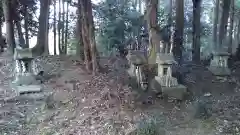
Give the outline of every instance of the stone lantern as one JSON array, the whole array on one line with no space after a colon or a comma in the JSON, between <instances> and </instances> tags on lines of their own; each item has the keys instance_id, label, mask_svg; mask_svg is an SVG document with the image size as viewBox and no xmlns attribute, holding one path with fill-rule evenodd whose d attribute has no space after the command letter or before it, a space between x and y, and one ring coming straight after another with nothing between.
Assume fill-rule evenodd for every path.
<instances>
[{"instance_id":1,"label":"stone lantern","mask_svg":"<svg viewBox=\"0 0 240 135\"><path fill-rule=\"evenodd\" d=\"M128 53L127 57L129 65L130 65L130 67L127 71L130 77L130 83L137 86L137 87L141 87L144 90L148 89L146 88L148 87L144 84L148 83L146 81L146 77L144 73L144 67L145 67L147 63L147 59L143 52L139 50L130 50Z\"/></svg>"},{"instance_id":2,"label":"stone lantern","mask_svg":"<svg viewBox=\"0 0 240 135\"><path fill-rule=\"evenodd\" d=\"M17 90L18 94L29 92L40 92L42 89L41 84L40 86L38 81L37 81L35 76L32 71L32 61L34 58L33 53L32 55L32 50L28 48L24 49L19 49L15 48L14 57L15 62L16 60L16 68L20 69L19 70L17 74L16 72L15 79L12 83L14 87L15 90Z\"/></svg>"},{"instance_id":3,"label":"stone lantern","mask_svg":"<svg viewBox=\"0 0 240 135\"><path fill-rule=\"evenodd\" d=\"M161 53L157 55L156 63L158 64L158 74L159 75L155 76L155 80L161 85L161 89L163 93L164 94L168 96L176 98L181 100L182 98L183 100L184 95L186 92L186 87L180 84L178 84L177 78L172 77L172 65L176 62L172 54L163 54Z\"/></svg>"},{"instance_id":4,"label":"stone lantern","mask_svg":"<svg viewBox=\"0 0 240 135\"><path fill-rule=\"evenodd\" d=\"M230 71L231 72L229 68L228 67L227 62L230 55L230 54L226 52L221 51L219 52L214 53L213 58L213 59L210 64L209 69L214 75L219 76L226 76L230 75Z\"/></svg>"}]
</instances>

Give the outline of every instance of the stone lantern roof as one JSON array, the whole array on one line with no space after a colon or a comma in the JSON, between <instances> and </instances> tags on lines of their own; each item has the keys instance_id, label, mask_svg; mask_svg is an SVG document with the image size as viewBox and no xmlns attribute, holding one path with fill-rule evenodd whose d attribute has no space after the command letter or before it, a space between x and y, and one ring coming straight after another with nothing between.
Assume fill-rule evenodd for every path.
<instances>
[{"instance_id":1,"label":"stone lantern roof","mask_svg":"<svg viewBox=\"0 0 240 135\"><path fill-rule=\"evenodd\" d=\"M175 63L176 63L176 62L172 54L167 54L159 53L157 56L156 63L163 65L171 65Z\"/></svg>"},{"instance_id":2,"label":"stone lantern roof","mask_svg":"<svg viewBox=\"0 0 240 135\"><path fill-rule=\"evenodd\" d=\"M215 57L216 55L221 56L229 56L230 54L230 53L222 51L218 51L220 52L214 52Z\"/></svg>"}]
</instances>

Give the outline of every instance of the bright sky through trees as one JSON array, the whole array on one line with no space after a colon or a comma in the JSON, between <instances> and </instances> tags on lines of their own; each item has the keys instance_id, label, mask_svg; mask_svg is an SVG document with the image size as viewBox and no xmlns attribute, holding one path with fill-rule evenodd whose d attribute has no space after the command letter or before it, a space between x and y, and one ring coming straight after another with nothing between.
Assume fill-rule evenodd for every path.
<instances>
[{"instance_id":1,"label":"bright sky through trees","mask_svg":"<svg viewBox=\"0 0 240 135\"><path fill-rule=\"evenodd\" d=\"M53 38L54 39L53 31L51 28L49 31L49 41L48 39L49 45L49 52L50 54L54 54L54 42ZM35 46L37 42L37 36L35 36L29 39L29 47L31 48ZM69 8L70 12L76 13L76 8ZM92 0L92 3L96 4L100 2L101 1L103 0ZM3 30L2 28L3 33L6 33L6 27L4 22L3 26ZM40 10L39 12L39 8L36 12L37 16L39 16ZM50 9L50 11L53 11L53 6L51 6ZM56 6L57 12L58 14L58 3ZM58 48L58 40L57 41L57 48ZM53 15L53 13L50 13L50 15ZM58 49L57 49L57 53L59 53L58 50ZM22 27L23 31L25 30ZM58 39L58 35L57 34L57 39ZM65 6L66 8L66 3ZM39 18L34 18L37 19Z\"/></svg>"}]
</instances>

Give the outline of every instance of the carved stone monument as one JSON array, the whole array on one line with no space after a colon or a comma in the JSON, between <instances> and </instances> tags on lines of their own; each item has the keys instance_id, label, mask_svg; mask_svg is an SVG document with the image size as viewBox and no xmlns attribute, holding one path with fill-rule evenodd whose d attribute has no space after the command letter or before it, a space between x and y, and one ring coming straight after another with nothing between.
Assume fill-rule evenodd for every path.
<instances>
[{"instance_id":1,"label":"carved stone monument","mask_svg":"<svg viewBox=\"0 0 240 135\"><path fill-rule=\"evenodd\" d=\"M177 99L182 100L184 96L186 93L187 89L184 85L178 84L178 82L176 78L172 77L172 66L175 62L174 58L172 54L163 54L161 53L157 55L156 63L158 64L158 74L159 75L155 76L155 80L161 85L161 89L164 95L166 95L170 97L173 97Z\"/></svg>"},{"instance_id":2,"label":"carved stone monument","mask_svg":"<svg viewBox=\"0 0 240 135\"><path fill-rule=\"evenodd\" d=\"M230 75L231 72L229 68L228 67L227 62L230 54L226 52L222 51L217 51L219 52L214 53L213 59L210 64L209 69L214 75L219 76L226 76Z\"/></svg>"},{"instance_id":3,"label":"carved stone monument","mask_svg":"<svg viewBox=\"0 0 240 135\"><path fill-rule=\"evenodd\" d=\"M14 59L16 63L16 69L18 69L18 70L15 76L15 80L12 83L14 88L17 92L19 94L33 92L41 92L42 88L39 81L37 81L35 76L32 71L32 61L34 58L31 49L28 48L24 49L17 49L16 47L14 54Z\"/></svg>"},{"instance_id":4,"label":"carved stone monument","mask_svg":"<svg viewBox=\"0 0 240 135\"><path fill-rule=\"evenodd\" d=\"M127 71L130 77L130 84L132 84L136 86L145 90L146 88L147 90L146 79L146 78L144 74L144 65L148 64L147 63L147 59L143 52L138 50L130 50L127 56L127 57L130 67Z\"/></svg>"}]
</instances>

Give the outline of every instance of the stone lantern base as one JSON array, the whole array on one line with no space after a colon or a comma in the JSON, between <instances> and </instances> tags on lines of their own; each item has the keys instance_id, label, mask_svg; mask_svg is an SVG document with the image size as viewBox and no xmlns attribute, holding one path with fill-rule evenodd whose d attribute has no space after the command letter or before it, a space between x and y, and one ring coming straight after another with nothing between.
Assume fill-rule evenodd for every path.
<instances>
[{"instance_id":1,"label":"stone lantern base","mask_svg":"<svg viewBox=\"0 0 240 135\"><path fill-rule=\"evenodd\" d=\"M224 67L210 66L208 69L216 76L229 76L231 73L230 69L228 67Z\"/></svg>"},{"instance_id":2,"label":"stone lantern base","mask_svg":"<svg viewBox=\"0 0 240 135\"><path fill-rule=\"evenodd\" d=\"M163 86L161 87L163 94L169 97L171 97L175 98L179 100L183 100L187 92L187 87L183 86L185 85L178 84L177 86L167 87Z\"/></svg>"}]
</instances>

